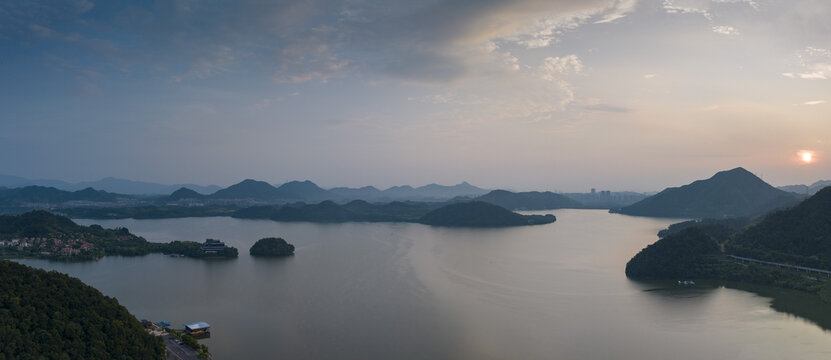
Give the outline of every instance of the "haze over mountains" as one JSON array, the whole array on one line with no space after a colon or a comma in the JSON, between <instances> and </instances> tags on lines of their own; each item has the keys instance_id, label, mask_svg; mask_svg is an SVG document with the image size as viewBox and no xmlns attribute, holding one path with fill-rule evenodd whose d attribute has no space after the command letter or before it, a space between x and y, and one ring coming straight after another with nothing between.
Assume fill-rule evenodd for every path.
<instances>
[{"instance_id":1,"label":"haze over mountains","mask_svg":"<svg viewBox=\"0 0 831 360\"><path fill-rule=\"evenodd\" d=\"M623 214L640 216L663 217L698 218L753 217L763 215L773 210L793 205L800 201L804 196L776 189L742 167L719 172L705 180L699 180L684 186L667 188L657 194L629 206L624 207L616 211Z\"/></svg>"},{"instance_id":2,"label":"haze over mountains","mask_svg":"<svg viewBox=\"0 0 831 360\"><path fill-rule=\"evenodd\" d=\"M786 191L800 194L813 195L815 194L824 188L831 185L831 180L821 180L817 181L810 185L790 185L778 187L778 189Z\"/></svg>"},{"instance_id":3,"label":"haze over mountains","mask_svg":"<svg viewBox=\"0 0 831 360\"><path fill-rule=\"evenodd\" d=\"M52 187L34 186L7 189L0 187L0 209L4 212L18 212L28 208L129 207L144 206L149 214L166 213L157 211L159 206L212 206L225 208L221 214L233 208L261 205L274 205L298 203L317 204L328 200L341 205L357 200L377 204L401 201L437 203L451 202L482 201L512 210L541 210L567 208L604 208L625 214L642 216L703 218L750 217L762 215L776 209L792 205L806 196L774 188L743 168L737 168L717 173L713 177L676 188L669 188L652 196L636 193L602 191L580 194L561 194L550 192L512 192L504 190L486 190L465 182L450 186L431 184L419 187L396 186L383 190L370 186L355 188L340 187L325 189L308 180L292 181L276 186L263 181L247 179L233 185L206 194L186 186L181 186L165 195L138 195L106 191L89 187L82 190L67 191ZM104 179L101 184L149 184L137 182ZM812 191L826 182L818 182L800 191ZM0 181L15 182L22 178L4 176ZM177 210L169 213L189 214L194 212ZM156 191L169 185L154 184ZM199 212L205 217L215 211Z\"/></svg>"},{"instance_id":4,"label":"haze over mountains","mask_svg":"<svg viewBox=\"0 0 831 360\"><path fill-rule=\"evenodd\" d=\"M209 194L221 189L219 186L213 185L204 186L192 184L177 184L169 185L149 182L137 181L112 177L108 177L95 181L88 181L73 183L60 180L46 179L31 179L15 176L0 174L0 187L15 188L35 185L54 188L67 191L75 191L90 188L119 194L138 195L154 195L169 194L183 186L203 194Z\"/></svg>"}]
</instances>

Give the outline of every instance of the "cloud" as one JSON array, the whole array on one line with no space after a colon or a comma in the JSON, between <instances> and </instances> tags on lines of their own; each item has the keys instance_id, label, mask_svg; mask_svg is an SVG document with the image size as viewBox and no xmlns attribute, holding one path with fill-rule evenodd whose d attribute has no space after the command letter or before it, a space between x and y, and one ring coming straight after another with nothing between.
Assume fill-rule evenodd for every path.
<instances>
[{"instance_id":1,"label":"cloud","mask_svg":"<svg viewBox=\"0 0 831 360\"><path fill-rule=\"evenodd\" d=\"M733 36L739 35L739 33L736 29L731 26L713 26L712 28L713 32L724 35Z\"/></svg>"},{"instance_id":2,"label":"cloud","mask_svg":"<svg viewBox=\"0 0 831 360\"><path fill-rule=\"evenodd\" d=\"M817 105L824 104L827 102L824 100L814 100L812 101L807 101L803 103L803 105L807 105L811 106L812 105Z\"/></svg>"},{"instance_id":3,"label":"cloud","mask_svg":"<svg viewBox=\"0 0 831 360\"><path fill-rule=\"evenodd\" d=\"M584 67L579 58L576 55L572 54L561 57L549 57L545 58L543 64L539 67L540 77L543 79L550 81L558 79L567 74L577 74L581 73Z\"/></svg>"},{"instance_id":4,"label":"cloud","mask_svg":"<svg viewBox=\"0 0 831 360\"><path fill-rule=\"evenodd\" d=\"M831 78L831 50L812 46L807 47L796 56L802 71L798 72L790 72L782 73L783 77L796 78L812 80L825 80Z\"/></svg>"},{"instance_id":5,"label":"cloud","mask_svg":"<svg viewBox=\"0 0 831 360\"><path fill-rule=\"evenodd\" d=\"M594 104L592 105L587 105L582 108L584 109L594 111L608 112L617 113L627 113L631 111L631 109L625 107L617 106L606 104Z\"/></svg>"},{"instance_id":6,"label":"cloud","mask_svg":"<svg viewBox=\"0 0 831 360\"><path fill-rule=\"evenodd\" d=\"M656 74L651 73L649 74L645 74L642 76L646 79L652 79L656 77L658 75Z\"/></svg>"},{"instance_id":7,"label":"cloud","mask_svg":"<svg viewBox=\"0 0 831 360\"><path fill-rule=\"evenodd\" d=\"M230 2L162 1L150 5L125 2L110 4L102 15L95 13L91 1L59 1L43 6L27 2L6 2L0 5L0 36L26 43L36 39L82 40L78 45L102 54L101 61L124 71L144 69L165 74L175 80L204 78L238 69L271 72L273 80L289 82L321 81L358 73L424 83L448 83L494 71L517 70L520 66L518 57L509 55L513 47L540 48L556 43L562 35L592 22L603 23L616 21L635 10L637 0L522 0L510 1L442 0L419 2L404 0L380 1L292 0L268 2L245 0ZM61 35L56 29L61 29L69 35Z\"/></svg>"}]
</instances>

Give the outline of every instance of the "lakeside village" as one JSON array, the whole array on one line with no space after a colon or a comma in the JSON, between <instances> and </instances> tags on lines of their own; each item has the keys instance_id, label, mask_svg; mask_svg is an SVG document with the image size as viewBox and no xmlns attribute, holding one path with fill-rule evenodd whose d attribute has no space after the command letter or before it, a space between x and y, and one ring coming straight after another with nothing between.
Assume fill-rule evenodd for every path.
<instances>
[{"instance_id":1,"label":"lakeside village","mask_svg":"<svg viewBox=\"0 0 831 360\"><path fill-rule=\"evenodd\" d=\"M89 241L88 234L80 233L75 234L64 234L47 237L25 237L0 240L0 248L4 248L24 252L28 251L43 255L50 255L71 256L89 252L95 248L95 245ZM117 240L126 240L130 238L130 235L120 235Z\"/></svg>"},{"instance_id":2,"label":"lakeside village","mask_svg":"<svg viewBox=\"0 0 831 360\"><path fill-rule=\"evenodd\" d=\"M56 260L92 260L109 255L143 255L153 252L160 252L171 257L192 257L196 258L233 257L228 253L236 253L235 249L226 245L221 241L213 239L206 239L204 243L190 242L176 242L164 244L149 243L132 234L115 235L104 238L86 233L63 233L46 236L18 237L0 239L0 256L45 258Z\"/></svg>"}]
</instances>

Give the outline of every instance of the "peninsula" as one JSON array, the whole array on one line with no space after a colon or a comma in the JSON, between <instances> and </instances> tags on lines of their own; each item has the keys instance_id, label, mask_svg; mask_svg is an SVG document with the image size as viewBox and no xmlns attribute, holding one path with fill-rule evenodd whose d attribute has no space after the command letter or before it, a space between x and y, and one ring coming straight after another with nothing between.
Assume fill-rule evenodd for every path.
<instances>
[{"instance_id":1,"label":"peninsula","mask_svg":"<svg viewBox=\"0 0 831 360\"><path fill-rule=\"evenodd\" d=\"M40 258L71 261L94 260L108 255L137 256L153 253L176 254L194 258L237 258L237 250L232 247L206 249L204 244L191 241L175 241L168 243L154 243L130 233L127 228L106 229L98 225L82 226L65 217L41 210L16 215L0 215L0 257L13 258Z\"/></svg>"},{"instance_id":2,"label":"peninsula","mask_svg":"<svg viewBox=\"0 0 831 360\"><path fill-rule=\"evenodd\" d=\"M803 291L818 295L825 301L831 302L831 282L826 274L831 274L831 197L831 187L827 187L793 208L771 213L755 224L742 228L712 221L704 221L697 224L683 223L664 233L665 237L643 249L627 263L625 271L628 277L639 279L708 279L738 281L776 286Z\"/></svg>"}]
</instances>

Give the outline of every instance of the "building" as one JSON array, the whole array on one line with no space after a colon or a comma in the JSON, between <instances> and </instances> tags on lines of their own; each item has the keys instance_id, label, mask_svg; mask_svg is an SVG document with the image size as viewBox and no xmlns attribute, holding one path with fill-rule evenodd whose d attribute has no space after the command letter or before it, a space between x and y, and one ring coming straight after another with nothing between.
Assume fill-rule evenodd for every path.
<instances>
[{"instance_id":1,"label":"building","mask_svg":"<svg viewBox=\"0 0 831 360\"><path fill-rule=\"evenodd\" d=\"M185 332L191 335L210 334L210 324L203 322L197 322L195 323L185 324Z\"/></svg>"},{"instance_id":2,"label":"building","mask_svg":"<svg viewBox=\"0 0 831 360\"><path fill-rule=\"evenodd\" d=\"M206 240L200 249L206 253L215 253L223 251L226 249L226 245L221 241L213 239L206 239Z\"/></svg>"}]
</instances>

